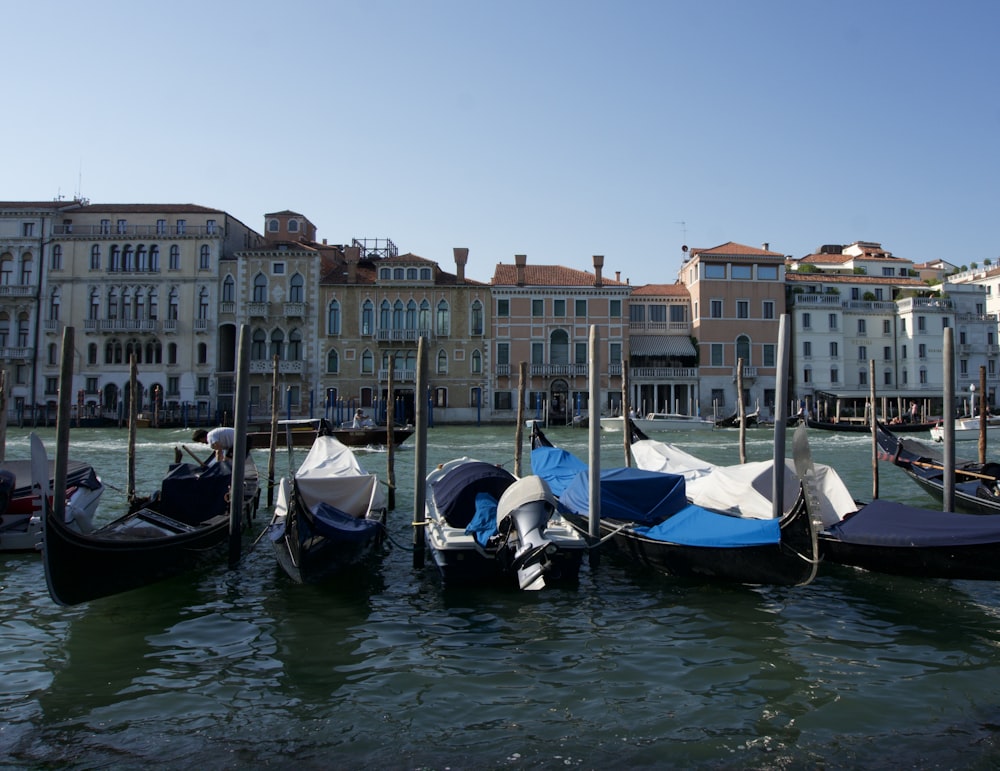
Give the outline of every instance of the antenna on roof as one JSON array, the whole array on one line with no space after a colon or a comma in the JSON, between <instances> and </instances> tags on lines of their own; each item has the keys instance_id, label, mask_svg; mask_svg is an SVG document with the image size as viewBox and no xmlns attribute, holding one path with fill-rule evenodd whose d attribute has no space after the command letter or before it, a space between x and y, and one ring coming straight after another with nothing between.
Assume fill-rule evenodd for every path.
<instances>
[{"instance_id":1,"label":"antenna on roof","mask_svg":"<svg viewBox=\"0 0 1000 771\"><path fill-rule=\"evenodd\" d=\"M675 221L674 224L678 224L682 226L682 243L687 244L686 229L686 221Z\"/></svg>"}]
</instances>

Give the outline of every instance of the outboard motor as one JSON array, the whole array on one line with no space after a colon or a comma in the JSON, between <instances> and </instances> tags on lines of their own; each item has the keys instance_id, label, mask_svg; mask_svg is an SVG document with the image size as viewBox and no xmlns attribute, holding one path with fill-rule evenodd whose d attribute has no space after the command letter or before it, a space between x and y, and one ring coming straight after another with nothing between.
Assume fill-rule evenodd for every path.
<instances>
[{"instance_id":1,"label":"outboard motor","mask_svg":"<svg viewBox=\"0 0 1000 771\"><path fill-rule=\"evenodd\" d=\"M5 514L9 507L14 494L16 478L12 472L3 468L0 472L0 515Z\"/></svg>"},{"instance_id":2,"label":"outboard motor","mask_svg":"<svg viewBox=\"0 0 1000 771\"><path fill-rule=\"evenodd\" d=\"M545 586L544 575L548 568L548 557L556 548L552 543L544 538L544 530L556 506L556 501L546 481L536 476L529 476L514 482L502 495L497 505L497 523L501 532L512 524L516 531L519 545L514 557L513 566L517 571L520 589L537 590Z\"/></svg>"}]
</instances>

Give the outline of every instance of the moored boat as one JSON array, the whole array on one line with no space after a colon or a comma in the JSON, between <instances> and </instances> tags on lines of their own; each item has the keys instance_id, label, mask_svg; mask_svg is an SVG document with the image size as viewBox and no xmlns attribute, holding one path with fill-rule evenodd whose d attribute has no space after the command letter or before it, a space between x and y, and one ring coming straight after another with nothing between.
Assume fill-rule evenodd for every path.
<instances>
[{"instance_id":1,"label":"moored boat","mask_svg":"<svg viewBox=\"0 0 1000 771\"><path fill-rule=\"evenodd\" d=\"M631 422L644 432L651 433L667 431L711 430L715 428L715 421L697 416L674 413L648 413L644 418L632 417ZM624 416L604 417L600 419L601 429L607 431L620 432L624 430Z\"/></svg>"},{"instance_id":2,"label":"moored boat","mask_svg":"<svg viewBox=\"0 0 1000 771\"><path fill-rule=\"evenodd\" d=\"M954 419L954 441L977 441L981 432L981 424L979 416ZM1000 435L1000 418L988 417L986 425L987 436L995 438ZM944 427L942 422L938 421L929 427L930 435L935 442L944 442ZM892 430L896 430L896 426L892 426Z\"/></svg>"},{"instance_id":3,"label":"moored boat","mask_svg":"<svg viewBox=\"0 0 1000 771\"><path fill-rule=\"evenodd\" d=\"M386 446L388 434L385 426L371 426L355 428L349 426L335 427L325 418L279 420L276 440L277 446L310 447L318 436L332 436L346 446L359 448ZM247 433L248 448L270 448L271 435L269 430L256 430ZM412 426L393 426L393 444L398 447L415 432Z\"/></svg>"},{"instance_id":4,"label":"moored boat","mask_svg":"<svg viewBox=\"0 0 1000 771\"><path fill-rule=\"evenodd\" d=\"M871 427L869 422L841 420L837 421L820 421L811 419L806 421L808 427L813 429L838 432L859 433L871 433ZM892 424L892 429L897 432L915 433L929 431L937 424L933 422L898 422Z\"/></svg>"},{"instance_id":5,"label":"moored boat","mask_svg":"<svg viewBox=\"0 0 1000 771\"><path fill-rule=\"evenodd\" d=\"M377 549L384 540L387 511L385 493L379 486L377 477L363 470L351 450L332 436L318 436L295 474L281 480L274 512L268 531L279 565L297 583L316 582L357 564Z\"/></svg>"}]
</instances>

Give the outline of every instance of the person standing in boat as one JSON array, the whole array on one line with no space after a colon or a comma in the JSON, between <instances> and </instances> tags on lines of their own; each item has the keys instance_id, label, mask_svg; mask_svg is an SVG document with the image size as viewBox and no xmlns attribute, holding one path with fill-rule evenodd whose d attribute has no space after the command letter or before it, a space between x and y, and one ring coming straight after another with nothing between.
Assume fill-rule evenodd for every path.
<instances>
[{"instance_id":1,"label":"person standing in boat","mask_svg":"<svg viewBox=\"0 0 1000 771\"><path fill-rule=\"evenodd\" d=\"M372 421L367 417L362 408L357 408L352 425L352 428L358 429L367 428L372 426Z\"/></svg>"},{"instance_id":2,"label":"person standing in boat","mask_svg":"<svg viewBox=\"0 0 1000 771\"><path fill-rule=\"evenodd\" d=\"M918 407L916 401L911 401L910 405L910 409L909 422L912 424L916 424L918 421Z\"/></svg>"},{"instance_id":3,"label":"person standing in boat","mask_svg":"<svg viewBox=\"0 0 1000 771\"><path fill-rule=\"evenodd\" d=\"M200 428L194 432L193 441L207 444L213 449L216 461L231 460L235 441L235 430L231 427L218 427L209 431Z\"/></svg>"}]
</instances>

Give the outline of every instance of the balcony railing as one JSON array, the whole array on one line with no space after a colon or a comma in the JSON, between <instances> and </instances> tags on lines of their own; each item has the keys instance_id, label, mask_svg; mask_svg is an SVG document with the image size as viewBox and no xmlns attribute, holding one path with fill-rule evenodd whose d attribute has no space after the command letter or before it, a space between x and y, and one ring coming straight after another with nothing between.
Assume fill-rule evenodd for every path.
<instances>
[{"instance_id":1,"label":"balcony railing","mask_svg":"<svg viewBox=\"0 0 1000 771\"><path fill-rule=\"evenodd\" d=\"M305 369L303 360L279 360L278 365L279 373L284 374L301 374ZM250 362L249 370L251 374L269 374L273 372L273 360L269 359L257 359Z\"/></svg>"},{"instance_id":2,"label":"balcony railing","mask_svg":"<svg viewBox=\"0 0 1000 771\"><path fill-rule=\"evenodd\" d=\"M286 317L304 318L306 311L306 304L303 302L286 302L284 305L284 313Z\"/></svg>"},{"instance_id":3,"label":"balcony railing","mask_svg":"<svg viewBox=\"0 0 1000 771\"><path fill-rule=\"evenodd\" d=\"M535 376L563 376L568 377L587 376L588 372L588 364L531 364L529 367L529 374Z\"/></svg>"},{"instance_id":4,"label":"balcony railing","mask_svg":"<svg viewBox=\"0 0 1000 771\"><path fill-rule=\"evenodd\" d=\"M376 340L381 343L411 343L416 344L420 337L426 337L428 341L433 340L432 330L428 329L397 329L381 328L376 330Z\"/></svg>"},{"instance_id":5,"label":"balcony railing","mask_svg":"<svg viewBox=\"0 0 1000 771\"><path fill-rule=\"evenodd\" d=\"M236 303L233 301L222 301L219 306L220 314L227 314L231 315L236 313Z\"/></svg>"},{"instance_id":6,"label":"balcony railing","mask_svg":"<svg viewBox=\"0 0 1000 771\"><path fill-rule=\"evenodd\" d=\"M416 370L398 369L392 369L393 381L397 383L404 382L415 382ZM388 381L389 369L378 369L378 378L380 382Z\"/></svg>"},{"instance_id":7,"label":"balcony railing","mask_svg":"<svg viewBox=\"0 0 1000 771\"><path fill-rule=\"evenodd\" d=\"M211 227L186 224L180 227L173 225L131 225L119 226L116 222L109 225L96 224L92 225L55 225L52 229L53 235L59 236L116 238L140 237L149 238L190 237L217 237L222 235L221 229L218 225Z\"/></svg>"},{"instance_id":8,"label":"balcony railing","mask_svg":"<svg viewBox=\"0 0 1000 771\"><path fill-rule=\"evenodd\" d=\"M195 333L205 333L209 331L210 325L210 320L206 318L197 318L192 321Z\"/></svg>"},{"instance_id":9,"label":"balcony railing","mask_svg":"<svg viewBox=\"0 0 1000 771\"><path fill-rule=\"evenodd\" d=\"M0 284L0 297L33 297L36 289L30 285L14 284Z\"/></svg>"},{"instance_id":10,"label":"balcony railing","mask_svg":"<svg viewBox=\"0 0 1000 771\"><path fill-rule=\"evenodd\" d=\"M250 317L268 317L270 314L270 302L252 302L247 304L247 312Z\"/></svg>"},{"instance_id":11,"label":"balcony railing","mask_svg":"<svg viewBox=\"0 0 1000 771\"><path fill-rule=\"evenodd\" d=\"M4 347L0 349L0 356L5 360L27 359L34 358L33 350L29 347Z\"/></svg>"},{"instance_id":12,"label":"balcony railing","mask_svg":"<svg viewBox=\"0 0 1000 771\"><path fill-rule=\"evenodd\" d=\"M44 331L48 334L58 334L61 332L63 325L58 319L46 319L42 322Z\"/></svg>"},{"instance_id":13,"label":"balcony railing","mask_svg":"<svg viewBox=\"0 0 1000 771\"><path fill-rule=\"evenodd\" d=\"M117 333L134 332L157 333L161 328L160 321L151 319L84 319L84 330L88 332ZM171 321L176 324L176 320ZM163 322L165 327L167 322Z\"/></svg>"},{"instance_id":14,"label":"balcony railing","mask_svg":"<svg viewBox=\"0 0 1000 771\"><path fill-rule=\"evenodd\" d=\"M630 378L634 380L646 380L650 379L663 380L689 380L698 377L698 368L656 367L629 367Z\"/></svg>"}]
</instances>

